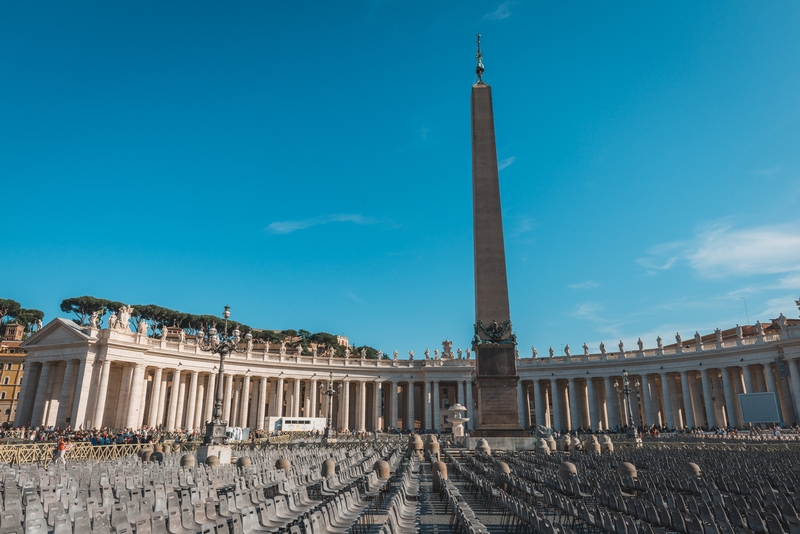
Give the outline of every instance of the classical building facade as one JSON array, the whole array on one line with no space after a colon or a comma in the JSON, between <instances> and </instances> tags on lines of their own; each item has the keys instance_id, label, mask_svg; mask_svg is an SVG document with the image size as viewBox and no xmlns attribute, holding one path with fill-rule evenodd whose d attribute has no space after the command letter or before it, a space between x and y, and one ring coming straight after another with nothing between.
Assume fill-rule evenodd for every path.
<instances>
[{"instance_id":1,"label":"classical building facade","mask_svg":"<svg viewBox=\"0 0 800 534\"><path fill-rule=\"evenodd\" d=\"M4 337L0 342L0 423L4 426L11 426L15 418L18 400L26 355L26 351L21 347L24 331L24 326L9 323L6 327Z\"/></svg>"},{"instance_id":2,"label":"classical building facade","mask_svg":"<svg viewBox=\"0 0 800 534\"><path fill-rule=\"evenodd\" d=\"M525 427L540 424L558 429L592 428L597 431L623 425L628 419L624 402L614 385L625 372L640 385L631 405L633 419L638 425L680 427L738 425L741 421L738 393L776 392L784 422L800 421L800 324L783 319L767 328L744 328L730 335L716 334L657 348L590 353L586 346L582 355L522 358L517 361L520 423ZM200 430L211 417L219 363L217 357L200 350L189 336L183 342L152 338L123 327L96 330L59 317L20 345L28 353L14 425L31 426L138 428L142 426ZM475 418L474 361L449 351L429 359L397 360L300 356L263 345L242 344L242 352L231 355L225 362L223 417L231 425L263 430L268 416L325 417L332 401L332 424L339 429L360 430L414 429L441 430L447 428L447 407L457 402L466 406L470 430L481 426ZM331 377L338 395L323 395Z\"/></svg>"}]
</instances>

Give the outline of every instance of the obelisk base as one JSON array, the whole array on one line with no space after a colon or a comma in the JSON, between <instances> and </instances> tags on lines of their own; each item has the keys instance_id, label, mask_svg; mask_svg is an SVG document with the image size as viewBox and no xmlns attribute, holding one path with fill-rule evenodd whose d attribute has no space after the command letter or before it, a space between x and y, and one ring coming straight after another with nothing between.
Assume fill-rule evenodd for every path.
<instances>
[{"instance_id":1,"label":"obelisk base","mask_svg":"<svg viewBox=\"0 0 800 534\"><path fill-rule=\"evenodd\" d=\"M480 427L469 434L474 437L521 437L530 436L530 433L522 428L519 421L517 390L519 376L502 376L498 377L480 377L476 379L479 420Z\"/></svg>"}]
</instances>

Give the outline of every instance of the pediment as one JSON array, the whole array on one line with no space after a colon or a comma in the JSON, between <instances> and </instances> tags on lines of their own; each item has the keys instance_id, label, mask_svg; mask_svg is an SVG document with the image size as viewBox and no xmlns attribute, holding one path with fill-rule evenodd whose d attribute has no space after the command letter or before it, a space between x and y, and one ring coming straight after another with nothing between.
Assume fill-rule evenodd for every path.
<instances>
[{"instance_id":1,"label":"pediment","mask_svg":"<svg viewBox=\"0 0 800 534\"><path fill-rule=\"evenodd\" d=\"M19 346L25 348L35 346L45 346L63 344L94 339L87 333L88 329L82 328L73 322L62 318L56 318L30 337Z\"/></svg>"}]
</instances>

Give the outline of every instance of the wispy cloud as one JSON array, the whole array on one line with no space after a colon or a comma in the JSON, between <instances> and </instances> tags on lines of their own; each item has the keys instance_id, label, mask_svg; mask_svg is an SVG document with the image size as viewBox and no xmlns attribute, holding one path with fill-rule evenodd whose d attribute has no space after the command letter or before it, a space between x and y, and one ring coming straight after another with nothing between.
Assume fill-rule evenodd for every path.
<instances>
[{"instance_id":1,"label":"wispy cloud","mask_svg":"<svg viewBox=\"0 0 800 534\"><path fill-rule=\"evenodd\" d=\"M677 264L684 262L693 268L699 275L709 278L778 274L783 273L800 273L800 228L790 225L756 227L745 229L735 229L728 225L717 224L701 229L692 240L685 242L676 242L659 245L648 250L648 255L637 261L648 269L649 274L662 270L670 269Z\"/></svg>"},{"instance_id":2,"label":"wispy cloud","mask_svg":"<svg viewBox=\"0 0 800 534\"><path fill-rule=\"evenodd\" d=\"M758 175L768 177L773 177L781 172L781 165L777 165L772 167L760 169L752 172L754 175Z\"/></svg>"},{"instance_id":3,"label":"wispy cloud","mask_svg":"<svg viewBox=\"0 0 800 534\"><path fill-rule=\"evenodd\" d=\"M596 288L601 285L591 280L586 281L577 283L570 284L569 283L567 287L571 289L585 289Z\"/></svg>"},{"instance_id":4,"label":"wispy cloud","mask_svg":"<svg viewBox=\"0 0 800 534\"><path fill-rule=\"evenodd\" d=\"M509 17L511 14L510 8L518 3L516 1L510 0L502 3L498 6L496 10L490 13L486 14L483 18L486 20L503 20Z\"/></svg>"},{"instance_id":5,"label":"wispy cloud","mask_svg":"<svg viewBox=\"0 0 800 534\"><path fill-rule=\"evenodd\" d=\"M305 219L286 221L277 221L270 224L264 230L271 234L286 234L316 226L330 224L330 223L347 222L353 223L359 225L365 225L376 224L378 220L358 214L335 214Z\"/></svg>"},{"instance_id":6,"label":"wispy cloud","mask_svg":"<svg viewBox=\"0 0 800 534\"><path fill-rule=\"evenodd\" d=\"M498 170L502 171L504 169L508 167L514 163L516 158L512 156L499 161L498 164Z\"/></svg>"},{"instance_id":7,"label":"wispy cloud","mask_svg":"<svg viewBox=\"0 0 800 534\"><path fill-rule=\"evenodd\" d=\"M534 218L526 215L521 216L516 216L508 217L509 225L508 237L515 237L529 233L538 228L539 224Z\"/></svg>"}]
</instances>

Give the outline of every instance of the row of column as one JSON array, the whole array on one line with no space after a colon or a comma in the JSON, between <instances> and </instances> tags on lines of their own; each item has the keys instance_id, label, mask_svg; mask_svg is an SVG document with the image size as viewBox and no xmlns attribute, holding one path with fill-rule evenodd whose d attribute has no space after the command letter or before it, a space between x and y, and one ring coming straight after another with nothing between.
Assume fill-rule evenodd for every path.
<instances>
[{"instance_id":1,"label":"row of column","mask_svg":"<svg viewBox=\"0 0 800 534\"><path fill-rule=\"evenodd\" d=\"M784 422L795 422L800 411L800 374L797 360L787 361L788 376L780 378L774 363L672 372L662 371L650 374L630 375L628 379L633 390L630 395L630 414L637 427L688 428L738 426L742 418L738 395L742 393L775 392L777 396L781 417ZM621 392L623 380L621 376L579 378L520 381L520 412L522 426L543 425L559 430L592 429L596 431L626 426L629 419L628 408ZM638 388L633 387L636 381L640 382Z\"/></svg>"}]
</instances>

